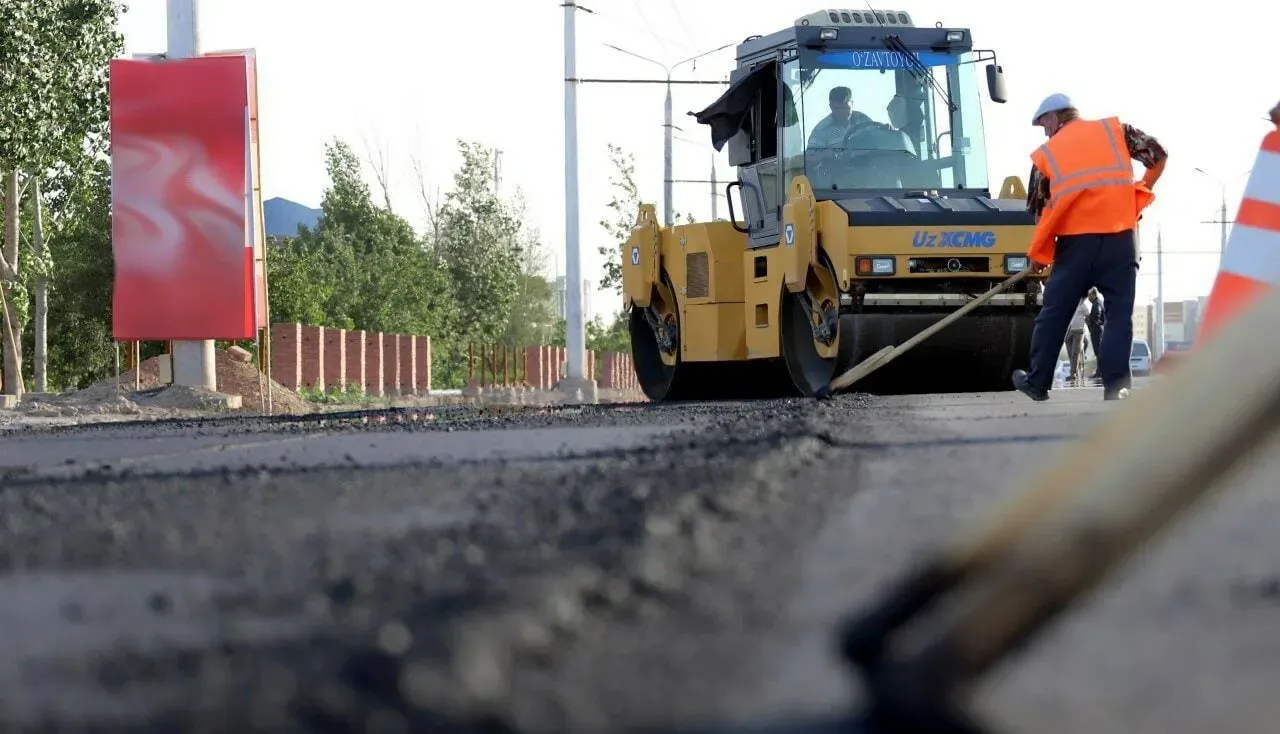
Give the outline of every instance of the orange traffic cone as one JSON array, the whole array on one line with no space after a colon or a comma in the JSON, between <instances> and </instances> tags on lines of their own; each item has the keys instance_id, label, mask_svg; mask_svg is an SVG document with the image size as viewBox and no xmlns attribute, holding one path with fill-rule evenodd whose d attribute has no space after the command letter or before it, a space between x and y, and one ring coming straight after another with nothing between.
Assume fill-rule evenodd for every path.
<instances>
[{"instance_id":1,"label":"orange traffic cone","mask_svg":"<svg viewBox=\"0 0 1280 734\"><path fill-rule=\"evenodd\" d=\"M1224 323L1252 304L1264 293L1280 281L1280 128L1267 134L1263 141L1245 190L1226 249L1199 328L1199 334L1206 341L1216 334Z\"/></svg>"}]
</instances>

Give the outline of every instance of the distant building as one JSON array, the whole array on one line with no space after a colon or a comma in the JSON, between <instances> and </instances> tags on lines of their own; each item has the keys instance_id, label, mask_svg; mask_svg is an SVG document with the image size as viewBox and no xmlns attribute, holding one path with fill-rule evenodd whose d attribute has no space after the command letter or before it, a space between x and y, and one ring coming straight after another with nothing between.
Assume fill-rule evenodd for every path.
<instances>
[{"instance_id":1,"label":"distant building","mask_svg":"<svg viewBox=\"0 0 1280 734\"><path fill-rule=\"evenodd\" d=\"M1163 305L1163 350L1181 350L1189 348L1195 342L1206 301L1205 297L1175 301L1166 301ZM1152 302L1135 309L1134 333L1136 338L1139 333L1138 322L1140 315L1143 320L1145 337L1155 353L1161 352L1157 331L1156 316L1156 304Z\"/></svg>"},{"instance_id":2,"label":"distant building","mask_svg":"<svg viewBox=\"0 0 1280 734\"><path fill-rule=\"evenodd\" d=\"M565 276L557 276L553 282L554 301L557 319L567 319L567 290L566 285L567 281ZM585 321L590 321L592 317L591 300L592 286L589 280L584 279L582 285L582 308Z\"/></svg>"},{"instance_id":3,"label":"distant building","mask_svg":"<svg viewBox=\"0 0 1280 734\"><path fill-rule=\"evenodd\" d=\"M1151 344L1150 317L1149 312L1150 306L1141 304L1135 304L1132 323L1133 327L1133 338L1136 340L1144 340Z\"/></svg>"},{"instance_id":4,"label":"distant building","mask_svg":"<svg viewBox=\"0 0 1280 734\"><path fill-rule=\"evenodd\" d=\"M309 229L314 229L322 213L320 209L313 209L286 199L277 197L263 201L265 232L267 236L286 237L296 236L300 225L305 226Z\"/></svg>"}]
</instances>

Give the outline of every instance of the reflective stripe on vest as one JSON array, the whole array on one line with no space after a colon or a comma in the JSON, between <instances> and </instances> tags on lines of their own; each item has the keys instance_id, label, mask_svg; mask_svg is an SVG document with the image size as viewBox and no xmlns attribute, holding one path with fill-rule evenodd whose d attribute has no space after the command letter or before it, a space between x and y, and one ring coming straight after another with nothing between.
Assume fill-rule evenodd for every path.
<instances>
[{"instance_id":1,"label":"reflective stripe on vest","mask_svg":"<svg viewBox=\"0 0 1280 734\"><path fill-rule=\"evenodd\" d=\"M1100 127L1109 145L1109 155L1104 155L1104 164L1065 173L1053 153L1054 139L1042 144L1039 149L1050 174L1050 203L1076 191L1107 186L1133 186L1133 170L1123 142L1123 132L1118 119L1113 117L1102 121L1076 120L1075 125L1085 126L1090 130Z\"/></svg>"},{"instance_id":2,"label":"reflective stripe on vest","mask_svg":"<svg viewBox=\"0 0 1280 734\"><path fill-rule=\"evenodd\" d=\"M1200 329L1206 335L1217 331L1222 324L1250 305L1268 289L1280 283L1280 130L1275 130L1264 138L1243 196L1219 271L1210 294Z\"/></svg>"}]
</instances>

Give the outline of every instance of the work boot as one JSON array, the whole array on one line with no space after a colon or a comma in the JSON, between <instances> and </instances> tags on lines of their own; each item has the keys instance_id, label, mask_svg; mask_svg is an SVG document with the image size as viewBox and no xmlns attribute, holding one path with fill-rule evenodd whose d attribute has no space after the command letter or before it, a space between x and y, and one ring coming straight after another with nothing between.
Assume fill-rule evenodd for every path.
<instances>
[{"instance_id":1,"label":"work boot","mask_svg":"<svg viewBox=\"0 0 1280 734\"><path fill-rule=\"evenodd\" d=\"M1130 395L1130 390L1126 387L1114 388L1104 389L1104 400L1126 400Z\"/></svg>"},{"instance_id":2,"label":"work boot","mask_svg":"<svg viewBox=\"0 0 1280 734\"><path fill-rule=\"evenodd\" d=\"M1012 376L1012 382L1015 389L1031 398L1033 401L1046 401L1049 397L1048 391L1036 388L1029 383L1027 374L1025 370L1018 369L1013 371Z\"/></svg>"}]
</instances>

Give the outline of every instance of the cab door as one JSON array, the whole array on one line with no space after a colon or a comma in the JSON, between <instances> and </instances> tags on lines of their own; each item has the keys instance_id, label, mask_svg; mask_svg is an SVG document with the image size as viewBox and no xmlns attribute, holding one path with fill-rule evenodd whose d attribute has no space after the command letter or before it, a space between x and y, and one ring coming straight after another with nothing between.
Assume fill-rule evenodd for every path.
<instances>
[{"instance_id":1,"label":"cab door","mask_svg":"<svg viewBox=\"0 0 1280 734\"><path fill-rule=\"evenodd\" d=\"M780 125L779 111L781 95L780 53L756 66L768 65L771 82L760 85L749 114L752 133L751 149L752 155L751 163L741 169L741 197L749 231L749 246L753 248L778 244L783 188L779 153Z\"/></svg>"}]
</instances>

